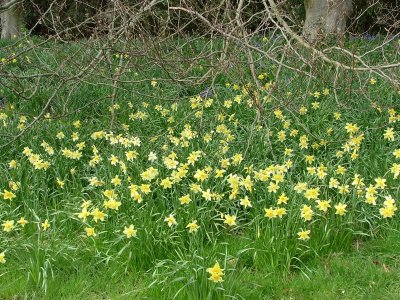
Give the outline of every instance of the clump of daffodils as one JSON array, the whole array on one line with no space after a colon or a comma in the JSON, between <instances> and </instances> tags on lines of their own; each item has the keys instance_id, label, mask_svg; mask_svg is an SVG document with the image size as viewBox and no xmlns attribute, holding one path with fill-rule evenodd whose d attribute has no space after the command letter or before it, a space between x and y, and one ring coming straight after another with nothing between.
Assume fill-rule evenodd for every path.
<instances>
[{"instance_id":1,"label":"clump of daffodils","mask_svg":"<svg viewBox=\"0 0 400 300\"><path fill-rule=\"evenodd\" d=\"M237 234L265 238L270 231L278 237L279 233L270 228L286 228L283 243L304 243L312 239L318 242L320 225L332 226L352 224L347 220L356 218L358 208L371 213L372 220L379 222L396 217L399 200L389 194L397 187L400 174L400 149L398 145L399 136L397 128L400 116L394 108L380 111L390 126L376 129L376 143L381 143L386 154L387 168L370 177L375 170L363 172L369 153L364 141L370 140L374 130L367 131L352 118L350 123L346 121L346 114L335 111L329 114L329 121L318 126L318 134L311 129L314 111L322 110L330 93L328 88L309 94L310 103L303 103L294 119L283 107L270 111L271 129L256 126L252 139L268 140L275 153L276 160L268 159L268 150L259 145L261 154L241 146L246 137L239 128L247 128L246 114L253 114L255 101L261 101L262 93L252 94L250 87L233 84L228 98L220 102L207 97L193 97L186 103L140 103L114 104L111 111L122 109L115 117L123 118L122 110L129 110L125 120L118 120L122 127L118 133L89 127L77 120L56 130L54 135L41 139L35 147L33 139L15 156L0 162L7 169L7 175L0 179L0 210L7 213L0 222L0 244L8 244L9 236L32 234L33 229L44 235L51 235L57 231L78 229L82 236L112 245L119 243L146 243L146 234L153 235L155 241L161 233L172 239L181 237L191 243L204 234L210 237ZM43 189L44 183L49 196L65 201L65 209L80 226L60 226L62 216L56 207L37 211L40 222L30 218L22 209L31 202L24 200L27 189L34 194ZM224 271L217 262L206 270L212 282L223 282ZM12 126L11 117L0 111L0 126ZM264 72L257 77L265 83L265 91L271 87L268 77ZM149 136L141 139L132 135L132 128ZM6 263L6 252L0 252L0 263ZM162 87L154 79L151 83L155 91ZM20 130L28 120L20 116ZM263 98L266 105L271 105L273 99ZM201 133L196 125L198 120L203 125ZM57 126L49 114L45 119ZM27 176L20 181L22 167ZM256 231L251 224L257 224Z\"/></svg>"}]
</instances>

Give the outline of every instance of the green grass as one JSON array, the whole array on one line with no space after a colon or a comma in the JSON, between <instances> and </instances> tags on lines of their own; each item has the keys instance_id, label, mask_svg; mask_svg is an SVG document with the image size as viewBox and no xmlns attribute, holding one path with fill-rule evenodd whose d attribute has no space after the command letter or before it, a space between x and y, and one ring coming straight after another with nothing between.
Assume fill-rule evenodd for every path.
<instances>
[{"instance_id":1,"label":"green grass","mask_svg":"<svg viewBox=\"0 0 400 300\"><path fill-rule=\"evenodd\" d=\"M232 297L239 299L384 299L397 299L400 292L400 275L399 266L400 236L399 232L392 232L381 238L365 242L356 240L350 252L336 252L309 262L306 266L292 270L286 274L269 270L253 270L239 264L231 270L232 276L229 283L232 287L230 292L224 294L225 298ZM196 294L196 290L184 289L184 283L177 281L166 284L153 283L159 278L151 272L139 273L126 273L117 266L110 265L97 267L83 266L77 270L72 271L56 272L54 278L49 283L46 295L32 287L26 286L26 274L17 270L4 274L1 278L3 283L0 289L0 293L6 298L51 299L171 299L176 296L176 299L206 299L205 295ZM218 291L214 291L210 299L218 295Z\"/></svg>"},{"instance_id":2,"label":"green grass","mask_svg":"<svg viewBox=\"0 0 400 300\"><path fill-rule=\"evenodd\" d=\"M271 92L264 88L256 90L246 67L241 63L215 78L213 101L202 100L197 96L210 82L199 85L168 80L168 73L177 71L172 63L161 69L145 57L121 60L126 70L118 87L113 127L111 132L111 80L119 61L115 56L123 45L113 45L111 61L103 60L80 81L70 81L60 84L60 80L76 73L92 59L99 44L95 41L87 46L78 42L68 45L55 43L4 65L1 92L9 99L0 112L0 173L0 225L0 253L5 252L6 263L0 265L0 298L95 299L289 299L395 299L399 292L398 254L400 245L398 207L399 185L391 169L400 159L392 153L399 148L399 92L382 79L371 85L369 74L359 74L359 79L349 84L348 74L341 74L336 99L332 93L334 72L326 65L317 68L312 80L286 69L281 70L280 84ZM169 58L183 57L180 69L184 77L205 75L212 61L205 58L189 66L187 59L210 47L208 41L197 41L192 48L184 46L168 54ZM10 145L10 137L21 132L22 116L26 116L28 125L42 111L44 103L55 94L43 118ZM307 182L309 191L318 188L318 200L331 200L331 207L324 213L316 201L297 189L299 182ZM266 74L266 79L259 79L262 86L274 78L278 67L260 59L257 72ZM223 283L211 282L207 270L217 262L224 268ZM57 68L61 62L66 62L56 75L16 80L16 76L24 76ZM255 122L254 91L264 107L263 120ZM18 47L5 45L0 51L0 57L30 46L24 41ZM267 208L285 208L287 214L269 219L264 213ZM122 231L132 223L138 235L129 239ZM365 203L369 186L376 195L376 205ZM148 181L144 175L150 166L156 168L159 175ZM309 220L300 213L306 204L314 211ZM393 208L393 218L383 218L380 208ZM196 233L190 233L186 225L195 219L199 227ZM298 232L310 229L310 240L299 240ZM397 47L388 43L388 56L398 57ZM358 125L360 130L350 135L346 128L350 122ZM394 128L394 141L384 139L387 128ZM347 204L345 213L339 216L334 205ZM38 87L30 101L18 96L14 89L27 96ZM169 227L165 220L171 213L178 223ZM144 46L139 43L130 43L128 54ZM289 197L287 204L277 204L281 192ZM103 221L95 218L96 208L107 214ZM197 151L203 152L193 164L187 159ZM345 192L329 184L332 178L337 179ZM77 151L80 156L76 159L67 156L65 150ZM15 197L11 200L4 199L5 191L13 190ZM180 197L189 194L192 202L182 205ZM118 209L108 206L111 198L121 203ZM247 196L253 206L245 208L241 202ZM137 151L137 156L129 161L126 151ZM386 186L381 188L376 183L379 178L386 178ZM81 205L89 199L87 219ZM94 177L104 182L100 187L90 183ZM236 224L229 226L227 216L236 216ZM151 152L156 152L158 159L152 163L148 158ZM14 221L14 229L6 231L6 221ZM22 217L30 222L23 227L16 222ZM353 183L357 176L363 180L358 189ZM203 171L209 174L203 182L197 176ZM165 178L173 182L171 188L163 187ZM280 186L276 194L270 189L273 182ZM87 236L87 228L94 228L96 236ZM300 145L301 138L307 137L307 148ZM9 166L10 160L17 160L17 169ZM150 184L150 192L140 188L142 184ZM40 164L38 158L50 164L47 169ZM344 174L337 173L338 166L347 168ZM50 225L48 231L42 228L46 219ZM95 138L92 133L100 131L103 137ZM314 156L315 162L306 162L309 155ZM170 161L177 164L176 169L167 166ZM390 110L394 110L395 122L390 118ZM104 195L114 189L115 197ZM111 156L118 158L118 163L112 164ZM96 164L93 159L97 154L101 159ZM285 154L288 148L294 150L292 155ZM311 94L317 91L322 93L318 98ZM115 178L121 179L121 185L115 184ZM320 178L313 174L322 169ZM298 63L289 56L288 63ZM331 89L326 95L322 94L325 88ZM73 125L78 119L81 127ZM26 146L34 153L27 154ZM303 105L307 113L300 113ZM200 185L200 193L193 185ZM57 137L62 131L65 138ZM153 77L158 83L152 86Z\"/></svg>"}]
</instances>

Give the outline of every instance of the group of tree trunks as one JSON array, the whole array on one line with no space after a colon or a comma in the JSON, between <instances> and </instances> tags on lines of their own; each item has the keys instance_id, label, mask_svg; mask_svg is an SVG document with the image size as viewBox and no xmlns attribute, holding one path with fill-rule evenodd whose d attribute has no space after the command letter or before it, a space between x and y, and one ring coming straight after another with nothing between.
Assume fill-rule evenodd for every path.
<instances>
[{"instance_id":1,"label":"group of tree trunks","mask_svg":"<svg viewBox=\"0 0 400 300\"><path fill-rule=\"evenodd\" d=\"M305 0L306 17L303 28L303 35L309 42L313 42L320 38L333 34L338 35L343 35L346 29L346 22L352 11L352 0ZM23 20L23 13L21 5L22 0L0 0L1 35L1 38L6 39L19 35L22 26L24 25Z\"/></svg>"}]
</instances>

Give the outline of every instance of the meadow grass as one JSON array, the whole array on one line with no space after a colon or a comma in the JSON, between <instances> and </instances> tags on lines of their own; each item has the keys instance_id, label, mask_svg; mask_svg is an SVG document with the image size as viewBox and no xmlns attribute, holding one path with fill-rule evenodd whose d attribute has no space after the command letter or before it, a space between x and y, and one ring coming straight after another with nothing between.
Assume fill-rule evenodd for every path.
<instances>
[{"instance_id":1,"label":"meadow grass","mask_svg":"<svg viewBox=\"0 0 400 300\"><path fill-rule=\"evenodd\" d=\"M230 279L231 291L229 296L241 299L380 299L397 299L400 289L399 281L400 277L399 266L399 233L389 233L383 237L365 242L355 242L351 250L346 252L335 252L308 262L307 266L284 274L275 270L256 270L249 268L236 269L237 275ZM20 270L14 270L2 275L1 293L4 298L53 299L171 299L188 299L191 291L181 291L181 285L172 282L166 285L153 285L155 277L151 271L139 273L126 273L118 266L112 265L98 269L85 265L78 270L70 271L58 271L48 285L46 294L40 289L26 285L26 274Z\"/></svg>"},{"instance_id":2,"label":"meadow grass","mask_svg":"<svg viewBox=\"0 0 400 300\"><path fill-rule=\"evenodd\" d=\"M257 69L261 88L255 89L248 72L239 82L237 73L220 74L214 83L214 94L208 98L199 96L206 86L188 87L151 78L163 78L165 69L151 68L127 72L124 76L137 81L135 85L122 83L113 107L106 97L112 93L111 86L94 84L98 78L61 86L44 116L20 138L1 150L0 205L1 232L0 237L0 295L6 298L91 299L115 298L128 299L338 299L357 299L396 298L399 292L397 264L400 242L397 209L399 195L400 153L398 130L399 92L383 81L365 74L350 86L344 73L335 98L332 89L333 71L328 67L319 68L320 76L308 83L305 77L283 69L280 83L271 90L276 68L264 61ZM57 84L56 76L46 78L31 100L20 99L2 78L2 92L9 99L0 112L0 143L7 144L10 135L18 134L38 115ZM6 72L26 75L35 73L44 65L56 67L59 61L83 48L77 43L70 46L58 45L38 53L4 65ZM256 122L256 101L264 105L263 121ZM200 61L194 75L204 74L206 62ZM20 84L27 90L34 88L32 81L26 80ZM72 67L67 64L60 72L73 73ZM111 131L111 111L116 115ZM100 72L106 72L106 66L99 65ZM89 59L83 55L76 60Z\"/></svg>"}]
</instances>

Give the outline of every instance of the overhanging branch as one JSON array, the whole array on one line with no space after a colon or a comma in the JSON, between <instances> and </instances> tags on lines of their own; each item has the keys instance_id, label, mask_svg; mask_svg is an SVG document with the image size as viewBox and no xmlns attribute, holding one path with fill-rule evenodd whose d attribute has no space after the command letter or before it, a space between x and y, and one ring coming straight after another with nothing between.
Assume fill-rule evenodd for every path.
<instances>
[{"instance_id":1,"label":"overhanging branch","mask_svg":"<svg viewBox=\"0 0 400 300\"><path fill-rule=\"evenodd\" d=\"M8 10L13 7L13 6L23 2L23 0L11 0L7 2L2 5L0 5L0 13Z\"/></svg>"}]
</instances>

